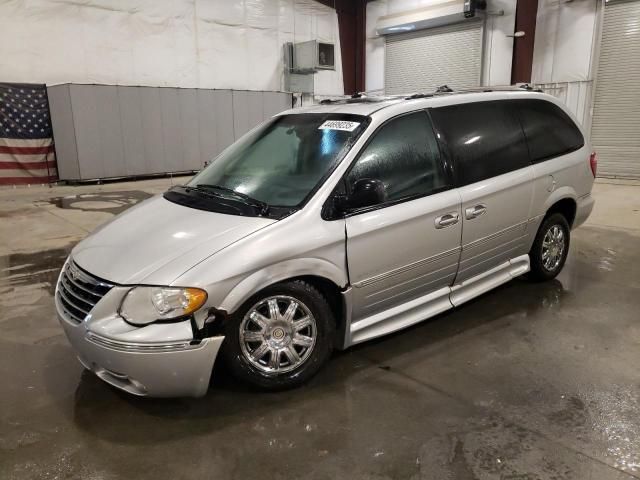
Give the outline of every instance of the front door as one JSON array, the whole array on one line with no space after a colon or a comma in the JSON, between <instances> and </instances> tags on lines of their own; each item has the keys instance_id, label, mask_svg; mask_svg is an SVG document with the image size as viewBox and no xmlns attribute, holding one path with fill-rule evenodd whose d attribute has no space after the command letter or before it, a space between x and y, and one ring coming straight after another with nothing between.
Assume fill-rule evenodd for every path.
<instances>
[{"instance_id":1,"label":"front door","mask_svg":"<svg viewBox=\"0 0 640 480\"><path fill-rule=\"evenodd\" d=\"M348 269L353 293L352 323L442 289L445 297L457 271L459 257L462 220L459 195L453 184L450 172L442 161L429 117L423 110L393 118L381 126L361 153L346 178L347 192L359 179L377 179L384 183L387 199L382 204L351 212L346 219Z\"/></svg>"}]
</instances>

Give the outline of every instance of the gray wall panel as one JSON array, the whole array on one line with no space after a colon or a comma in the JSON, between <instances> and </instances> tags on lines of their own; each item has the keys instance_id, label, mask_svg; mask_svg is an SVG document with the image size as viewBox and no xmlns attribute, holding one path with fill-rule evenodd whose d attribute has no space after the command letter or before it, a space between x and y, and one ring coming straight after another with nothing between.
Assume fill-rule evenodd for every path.
<instances>
[{"instance_id":1,"label":"gray wall panel","mask_svg":"<svg viewBox=\"0 0 640 480\"><path fill-rule=\"evenodd\" d=\"M263 92L251 91L247 92L248 110L248 120L249 130L253 128L257 125L263 122L264 118L263 96Z\"/></svg>"},{"instance_id":2,"label":"gray wall panel","mask_svg":"<svg viewBox=\"0 0 640 480\"><path fill-rule=\"evenodd\" d=\"M234 138L236 140L246 133L251 128L249 117L248 92L244 91L233 91L232 95L233 99L233 110L234 132Z\"/></svg>"},{"instance_id":3,"label":"gray wall panel","mask_svg":"<svg viewBox=\"0 0 640 480\"><path fill-rule=\"evenodd\" d=\"M255 92L224 90L205 90L150 87L127 87L91 85L61 85L49 88L52 121L57 144L60 178L64 180L78 180L189 171L200 169L205 161L212 159L239 137L267 118L290 107L291 95L277 92Z\"/></svg>"},{"instance_id":4,"label":"gray wall panel","mask_svg":"<svg viewBox=\"0 0 640 480\"><path fill-rule=\"evenodd\" d=\"M58 174L60 178L78 180L80 176L74 123L69 90L69 85L58 85L47 88L55 146Z\"/></svg>"},{"instance_id":5,"label":"gray wall panel","mask_svg":"<svg viewBox=\"0 0 640 480\"><path fill-rule=\"evenodd\" d=\"M118 94L118 87L114 86L95 86L95 93L96 107L100 115L99 124L99 133L101 160L103 164L104 176L110 177L127 176L126 165L124 157L122 127L119 107Z\"/></svg>"},{"instance_id":6,"label":"gray wall panel","mask_svg":"<svg viewBox=\"0 0 640 480\"><path fill-rule=\"evenodd\" d=\"M217 147L216 156L235 141L234 129L234 117L233 98L231 90L214 90L216 121L216 139Z\"/></svg>"},{"instance_id":7,"label":"gray wall panel","mask_svg":"<svg viewBox=\"0 0 640 480\"><path fill-rule=\"evenodd\" d=\"M143 139L146 160L148 167L147 173L159 173L171 171L167 166L163 137L162 118L162 111L160 103L160 88L155 88L135 87L139 89L139 94L141 103Z\"/></svg>"},{"instance_id":8,"label":"gray wall panel","mask_svg":"<svg viewBox=\"0 0 640 480\"><path fill-rule=\"evenodd\" d=\"M182 171L186 170L184 166L182 138L179 134L180 130L180 109L178 97L178 93L176 88L160 88L160 100L162 116L162 133L166 159L166 171L173 172Z\"/></svg>"},{"instance_id":9,"label":"gray wall panel","mask_svg":"<svg viewBox=\"0 0 640 480\"><path fill-rule=\"evenodd\" d=\"M292 102L293 98L292 99L292 94L288 93L280 92L270 92L278 97L278 113L293 108Z\"/></svg>"},{"instance_id":10,"label":"gray wall panel","mask_svg":"<svg viewBox=\"0 0 640 480\"><path fill-rule=\"evenodd\" d=\"M125 169L126 175L139 175L144 174L149 171L151 166L145 154L144 142L142 109L140 95L140 87L118 87L118 100L121 124L123 148L125 163Z\"/></svg>"},{"instance_id":11,"label":"gray wall panel","mask_svg":"<svg viewBox=\"0 0 640 480\"><path fill-rule=\"evenodd\" d=\"M200 154L200 160L201 164L214 158L218 154L217 139L217 131L216 124L218 120L217 117L215 93L213 90L203 90L197 90L197 107Z\"/></svg>"},{"instance_id":12,"label":"gray wall panel","mask_svg":"<svg viewBox=\"0 0 640 480\"><path fill-rule=\"evenodd\" d=\"M279 92L263 92L263 117L265 120L283 111L291 108L291 94Z\"/></svg>"},{"instance_id":13,"label":"gray wall panel","mask_svg":"<svg viewBox=\"0 0 640 480\"><path fill-rule=\"evenodd\" d=\"M103 165L100 136L100 124L101 112L97 111L95 86L87 85L71 85L70 94L76 132L76 139L80 171L80 179L102 178L106 177Z\"/></svg>"},{"instance_id":14,"label":"gray wall panel","mask_svg":"<svg viewBox=\"0 0 640 480\"><path fill-rule=\"evenodd\" d=\"M180 127L179 132L183 148L182 152L182 158L183 170L199 170L203 165L201 159L199 133L199 125L198 98L196 89L178 89L178 97L180 109Z\"/></svg>"}]
</instances>

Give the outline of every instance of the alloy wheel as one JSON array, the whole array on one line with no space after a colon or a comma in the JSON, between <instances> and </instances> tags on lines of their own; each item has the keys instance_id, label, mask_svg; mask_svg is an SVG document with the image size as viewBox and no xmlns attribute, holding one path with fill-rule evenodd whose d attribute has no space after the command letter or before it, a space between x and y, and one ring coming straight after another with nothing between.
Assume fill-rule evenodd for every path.
<instances>
[{"instance_id":1,"label":"alloy wheel","mask_svg":"<svg viewBox=\"0 0 640 480\"><path fill-rule=\"evenodd\" d=\"M308 307L298 299L287 296L272 296L261 300L250 309L244 317L240 325L239 337L242 354L249 363L263 373L275 374L288 372L298 367L308 359L314 347L317 337L317 328L315 318Z\"/></svg>"},{"instance_id":2,"label":"alloy wheel","mask_svg":"<svg viewBox=\"0 0 640 480\"><path fill-rule=\"evenodd\" d=\"M543 239L542 246L542 262L545 269L551 272L557 269L562 260L565 249L565 235L561 226L556 224L551 226L547 231Z\"/></svg>"}]
</instances>

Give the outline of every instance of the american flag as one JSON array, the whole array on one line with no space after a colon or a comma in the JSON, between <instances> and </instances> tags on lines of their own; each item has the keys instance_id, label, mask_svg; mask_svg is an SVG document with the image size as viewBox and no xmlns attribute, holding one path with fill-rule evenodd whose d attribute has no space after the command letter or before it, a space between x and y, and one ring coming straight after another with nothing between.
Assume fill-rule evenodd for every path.
<instances>
[{"instance_id":1,"label":"american flag","mask_svg":"<svg viewBox=\"0 0 640 480\"><path fill-rule=\"evenodd\" d=\"M6 184L10 185L47 183L57 179L57 174L48 104L45 85L19 84L0 83L0 184Z\"/></svg>"}]
</instances>

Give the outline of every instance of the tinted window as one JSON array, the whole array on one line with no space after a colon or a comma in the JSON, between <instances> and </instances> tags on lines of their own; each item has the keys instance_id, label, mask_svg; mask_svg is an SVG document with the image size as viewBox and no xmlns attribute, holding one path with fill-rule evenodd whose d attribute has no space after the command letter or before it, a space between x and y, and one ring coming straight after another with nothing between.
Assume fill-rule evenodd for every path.
<instances>
[{"instance_id":1,"label":"tinted window","mask_svg":"<svg viewBox=\"0 0 640 480\"><path fill-rule=\"evenodd\" d=\"M507 101L492 101L454 105L432 109L432 116L451 154L460 185L465 185L522 168L529 165L527 148L520 124L514 110L510 108Z\"/></svg>"},{"instance_id":2,"label":"tinted window","mask_svg":"<svg viewBox=\"0 0 640 480\"><path fill-rule=\"evenodd\" d=\"M517 102L519 115L529 148L530 156L533 162L540 161L579 149L584 145L583 136L572 120L558 106L543 100L523 100Z\"/></svg>"},{"instance_id":3,"label":"tinted window","mask_svg":"<svg viewBox=\"0 0 640 480\"><path fill-rule=\"evenodd\" d=\"M437 143L427 113L417 112L394 119L383 126L375 133L373 138L363 150L347 177L347 186L350 191L357 180L368 178L383 181L389 202L407 197L425 195L446 187L450 183L441 162Z\"/></svg>"}]
</instances>

